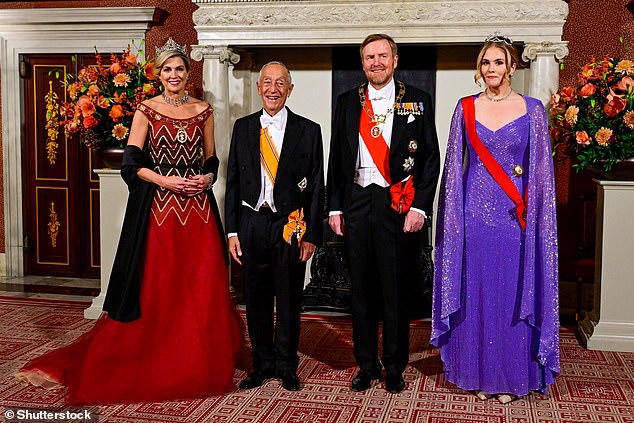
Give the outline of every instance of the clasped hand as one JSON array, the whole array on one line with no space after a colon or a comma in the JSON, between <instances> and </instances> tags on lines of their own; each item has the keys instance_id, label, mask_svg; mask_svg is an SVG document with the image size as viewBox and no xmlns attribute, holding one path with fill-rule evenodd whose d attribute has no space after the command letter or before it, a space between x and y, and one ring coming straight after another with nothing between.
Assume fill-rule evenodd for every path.
<instances>
[{"instance_id":1,"label":"clasped hand","mask_svg":"<svg viewBox=\"0 0 634 423\"><path fill-rule=\"evenodd\" d=\"M166 177L163 187L181 195L190 196L198 195L208 189L212 182L210 176L206 175L195 175L190 177L170 176Z\"/></svg>"},{"instance_id":2,"label":"clasped hand","mask_svg":"<svg viewBox=\"0 0 634 423\"><path fill-rule=\"evenodd\" d=\"M406 215L404 224L403 231L407 233L416 232L420 231L424 225L425 219L424 215L411 209ZM339 236L343 236L345 232L345 222L342 214L329 216L329 225L335 234Z\"/></svg>"}]
</instances>

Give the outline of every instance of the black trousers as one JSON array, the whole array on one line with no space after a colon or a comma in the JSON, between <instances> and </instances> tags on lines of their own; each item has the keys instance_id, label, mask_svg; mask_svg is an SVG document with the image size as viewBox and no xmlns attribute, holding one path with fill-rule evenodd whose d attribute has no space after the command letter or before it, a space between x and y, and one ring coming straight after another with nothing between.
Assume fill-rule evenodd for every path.
<instances>
[{"instance_id":1,"label":"black trousers","mask_svg":"<svg viewBox=\"0 0 634 423\"><path fill-rule=\"evenodd\" d=\"M352 191L350 207L345 213L346 250L352 285L352 309L354 354L359 367L376 375L381 372L381 363L387 371L402 373L408 363L409 349L408 278L415 277L416 258L419 242L419 234L404 234L403 229L405 215L400 215L389 206L391 202L389 188L383 188L373 184L364 188L355 184ZM379 322L383 321L383 346L381 362L378 357L378 342Z\"/></svg>"},{"instance_id":2,"label":"black trousers","mask_svg":"<svg viewBox=\"0 0 634 423\"><path fill-rule=\"evenodd\" d=\"M299 360L297 352L300 334L300 313L303 296L303 290L305 271L305 263L299 260L299 247L295 241L290 245L282 239L282 227L288 220L287 216L280 217L267 208L257 212L247 207L242 207L238 234L242 251L242 275L246 304L247 325L253 352L253 364L255 369L268 369L275 368L279 371L296 371Z\"/></svg>"}]
</instances>

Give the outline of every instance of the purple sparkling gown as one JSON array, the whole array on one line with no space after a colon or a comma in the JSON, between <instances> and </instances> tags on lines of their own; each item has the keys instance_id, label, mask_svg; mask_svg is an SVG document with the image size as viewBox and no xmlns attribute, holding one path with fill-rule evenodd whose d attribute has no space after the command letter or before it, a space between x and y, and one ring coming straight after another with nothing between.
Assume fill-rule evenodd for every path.
<instances>
[{"instance_id":1,"label":"purple sparkling gown","mask_svg":"<svg viewBox=\"0 0 634 423\"><path fill-rule=\"evenodd\" d=\"M516 217L514 204L492 177L467 140L462 105L458 103L453 117L441 187L436 232L435 272L431 343L440 348L447 380L466 390L480 390L491 394L508 393L520 396L534 390L545 393L559 371L558 274L554 175L546 115L543 105L537 99L526 97L527 113L496 131L492 131L476 121L477 135L510 177L522 196L527 191L526 229L522 230ZM521 163L525 170L522 177L513 176L512 168Z\"/></svg>"}]
</instances>

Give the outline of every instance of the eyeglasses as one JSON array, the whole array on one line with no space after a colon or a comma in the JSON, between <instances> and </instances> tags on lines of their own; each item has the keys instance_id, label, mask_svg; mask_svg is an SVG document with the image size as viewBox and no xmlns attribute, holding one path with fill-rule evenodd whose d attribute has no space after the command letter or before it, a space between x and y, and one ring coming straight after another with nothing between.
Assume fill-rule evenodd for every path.
<instances>
[{"instance_id":1,"label":"eyeglasses","mask_svg":"<svg viewBox=\"0 0 634 423\"><path fill-rule=\"evenodd\" d=\"M510 46L513 45L513 40L509 37L496 31L496 32L490 35L485 39L485 43L502 43L506 44Z\"/></svg>"}]
</instances>

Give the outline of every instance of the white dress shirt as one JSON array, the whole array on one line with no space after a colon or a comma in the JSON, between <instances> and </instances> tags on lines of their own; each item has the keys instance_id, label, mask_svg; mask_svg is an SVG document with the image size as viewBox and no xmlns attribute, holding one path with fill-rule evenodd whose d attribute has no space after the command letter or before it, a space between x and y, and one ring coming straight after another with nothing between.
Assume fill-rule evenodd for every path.
<instances>
[{"instance_id":1,"label":"white dress shirt","mask_svg":"<svg viewBox=\"0 0 634 423\"><path fill-rule=\"evenodd\" d=\"M384 124L380 125L383 137L389 149L391 141L394 111L395 84L393 79L384 87L378 90L368 83L367 99L371 101L372 107L374 114L386 114L389 108L393 111L388 115ZM372 183L382 187L387 187L390 185L377 168L363 139L359 133L359 145L357 161L357 169L355 175L355 183L365 188ZM367 113L363 109L360 113Z\"/></svg>"},{"instance_id":2,"label":"white dress shirt","mask_svg":"<svg viewBox=\"0 0 634 423\"><path fill-rule=\"evenodd\" d=\"M283 141L288 114L287 110L284 106L278 113L271 117L264 109L260 121L262 128L268 128L268 132L279 155L281 156ZM257 211L265 204L276 212L273 194L273 186L262 166L260 166L261 170L261 189L259 198L254 208L245 202L243 204Z\"/></svg>"}]
</instances>

